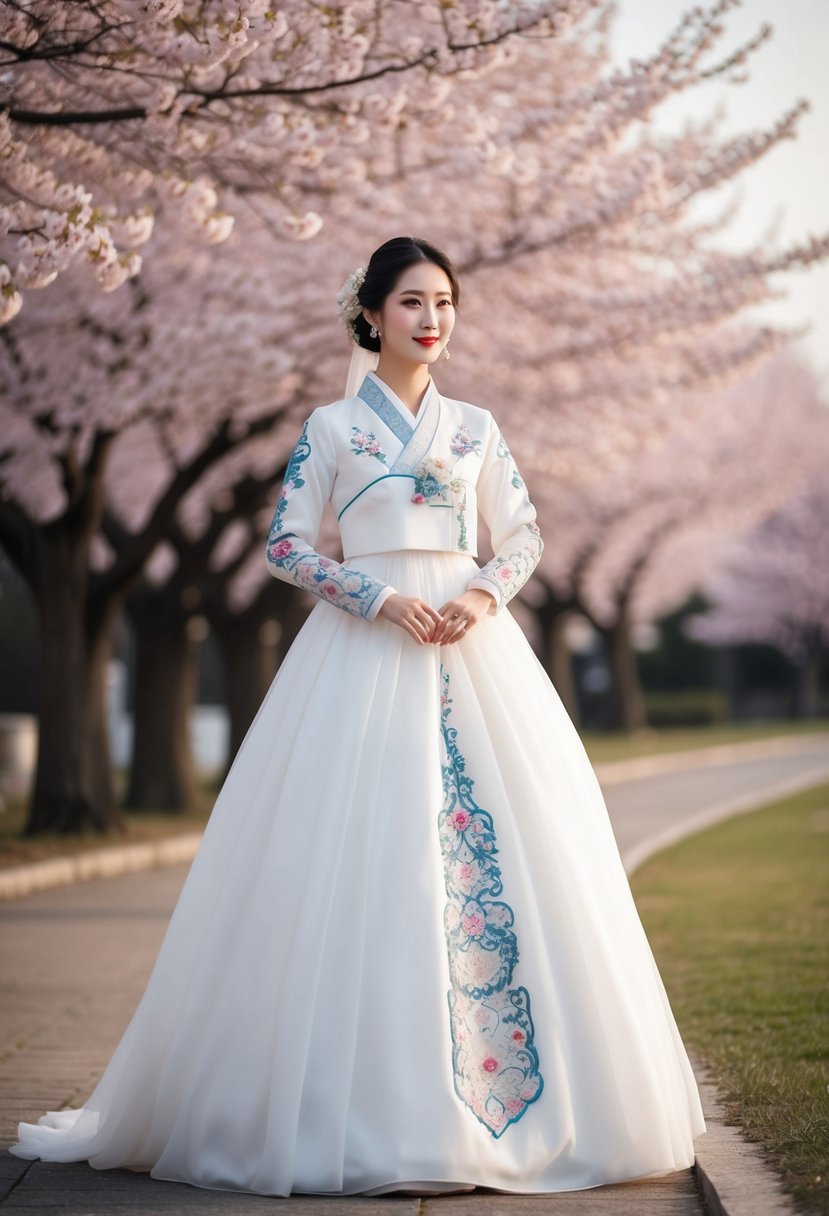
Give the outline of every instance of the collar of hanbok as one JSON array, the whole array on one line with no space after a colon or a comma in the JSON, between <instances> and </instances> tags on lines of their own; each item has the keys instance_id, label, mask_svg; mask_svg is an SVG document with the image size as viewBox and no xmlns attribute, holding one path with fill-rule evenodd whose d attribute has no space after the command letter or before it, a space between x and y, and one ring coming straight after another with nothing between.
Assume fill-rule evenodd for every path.
<instances>
[{"instance_id":1,"label":"collar of hanbok","mask_svg":"<svg viewBox=\"0 0 829 1216\"><path fill-rule=\"evenodd\" d=\"M374 372L369 371L366 375L357 393L402 445L402 449L390 469L390 473L400 474L411 473L422 461L432 443L439 423L441 410L440 397L434 382L431 378L416 415L409 410L396 393Z\"/></svg>"}]
</instances>

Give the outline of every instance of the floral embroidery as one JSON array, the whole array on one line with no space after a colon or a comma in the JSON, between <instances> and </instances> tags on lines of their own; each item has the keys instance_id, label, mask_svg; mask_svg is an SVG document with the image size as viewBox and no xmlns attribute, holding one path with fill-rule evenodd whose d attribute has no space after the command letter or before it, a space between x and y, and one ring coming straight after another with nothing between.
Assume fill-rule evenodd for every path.
<instances>
[{"instance_id":1,"label":"floral embroidery","mask_svg":"<svg viewBox=\"0 0 829 1216\"><path fill-rule=\"evenodd\" d=\"M271 534L278 533L281 529L282 517L287 506L289 495L296 489L302 487L305 483L300 474L300 467L310 454L311 448L310 442L307 437L308 420L306 420L300 437L288 461L277 503L271 529Z\"/></svg>"},{"instance_id":2,"label":"floral embroidery","mask_svg":"<svg viewBox=\"0 0 829 1216\"><path fill-rule=\"evenodd\" d=\"M460 485L451 479L451 470L444 460L431 458L423 461L414 471L415 489L410 501L420 504L435 498L440 500L436 503L431 505L448 505L450 491Z\"/></svg>"},{"instance_id":3,"label":"floral embroidery","mask_svg":"<svg viewBox=\"0 0 829 1216\"><path fill-rule=\"evenodd\" d=\"M353 452L358 455L366 455L373 456L381 462L387 464L387 457L382 451L378 440L373 432L365 432L356 426L352 426L352 434L351 443Z\"/></svg>"},{"instance_id":4,"label":"floral embroidery","mask_svg":"<svg viewBox=\"0 0 829 1216\"><path fill-rule=\"evenodd\" d=\"M446 461L439 458L430 458L422 462L414 471L415 489L410 500L417 504L427 503L431 506L452 506L454 501L458 499L456 517L458 525L457 546L460 551L468 551L468 538L466 520L467 494L465 481L452 476L452 470Z\"/></svg>"},{"instance_id":5,"label":"floral embroidery","mask_svg":"<svg viewBox=\"0 0 829 1216\"><path fill-rule=\"evenodd\" d=\"M284 516L291 494L305 484L300 468L311 452L311 444L307 434L309 424L307 419L302 432L288 462L268 537L266 555L269 563L287 573L292 581L302 588L356 616L366 617L378 594L385 588L385 584L317 553L309 544L293 533L284 531Z\"/></svg>"},{"instance_id":6,"label":"floral embroidery","mask_svg":"<svg viewBox=\"0 0 829 1216\"><path fill-rule=\"evenodd\" d=\"M525 987L509 987L519 955L512 907L496 898L503 890L492 816L476 804L472 792L474 782L465 772L465 760L457 745L457 729L448 725L451 704L448 672L441 666L441 722L447 762L442 766L444 802L438 821L447 897L444 918L451 986L448 995L453 1050L453 1074L456 1093L496 1139L524 1114L529 1104L537 1099L543 1087L530 1010L530 997Z\"/></svg>"},{"instance_id":7,"label":"floral embroidery","mask_svg":"<svg viewBox=\"0 0 829 1216\"><path fill-rule=\"evenodd\" d=\"M292 533L280 535L274 526L268 539L267 558L274 565L286 571L298 586L356 616L365 617L377 596L386 586L382 582L321 555Z\"/></svg>"},{"instance_id":8,"label":"floral embroidery","mask_svg":"<svg viewBox=\"0 0 829 1216\"><path fill-rule=\"evenodd\" d=\"M469 428L466 424L461 424L452 437L450 443L450 451L457 456L462 457L470 453L478 454L481 445L481 441L477 439L471 439Z\"/></svg>"},{"instance_id":9,"label":"floral embroidery","mask_svg":"<svg viewBox=\"0 0 829 1216\"><path fill-rule=\"evenodd\" d=\"M511 485L515 488L520 488L524 486L524 482L520 476L510 451L502 436L499 433L499 439L496 451L497 456L508 459L512 465Z\"/></svg>"},{"instance_id":10,"label":"floral embroidery","mask_svg":"<svg viewBox=\"0 0 829 1216\"><path fill-rule=\"evenodd\" d=\"M543 550L543 542L538 525L534 520L521 526L530 534L530 538L525 545L506 555L498 554L482 567L476 578L481 578L491 582L498 588L499 602L505 602L514 596L527 581L537 565Z\"/></svg>"},{"instance_id":11,"label":"floral embroidery","mask_svg":"<svg viewBox=\"0 0 829 1216\"><path fill-rule=\"evenodd\" d=\"M457 543L459 550L468 551L468 541L466 521L467 496L465 486L462 491L462 494L457 513L458 529Z\"/></svg>"}]
</instances>

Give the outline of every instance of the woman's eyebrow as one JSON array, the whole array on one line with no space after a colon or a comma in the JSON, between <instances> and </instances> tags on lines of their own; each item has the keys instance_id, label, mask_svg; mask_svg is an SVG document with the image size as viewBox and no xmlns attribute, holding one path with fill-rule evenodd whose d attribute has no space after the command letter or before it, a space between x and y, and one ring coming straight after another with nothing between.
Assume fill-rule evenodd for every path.
<instances>
[{"instance_id":1,"label":"woman's eyebrow","mask_svg":"<svg viewBox=\"0 0 829 1216\"><path fill-rule=\"evenodd\" d=\"M404 289L398 294L403 295L410 295L423 296L429 294L416 289ZM431 293L437 296L450 296L451 294L449 290L443 290Z\"/></svg>"}]
</instances>

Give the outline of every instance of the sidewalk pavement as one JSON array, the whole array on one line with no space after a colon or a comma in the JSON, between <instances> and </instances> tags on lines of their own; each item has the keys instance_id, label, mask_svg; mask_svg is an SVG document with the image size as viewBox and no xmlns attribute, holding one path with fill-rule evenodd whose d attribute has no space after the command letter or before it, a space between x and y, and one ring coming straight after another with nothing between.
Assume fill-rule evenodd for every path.
<instances>
[{"instance_id":1,"label":"sidewalk pavement","mask_svg":"<svg viewBox=\"0 0 829 1216\"><path fill-rule=\"evenodd\" d=\"M13 898L0 908L2 970L16 979L2 998L5 1027L0 1045L0 1144L13 1142L17 1119L34 1120L47 1109L79 1105L95 1085L139 999L169 917L200 837L193 834L159 843L166 846L152 856L145 845L101 849L100 870L81 861L61 879L78 885L36 893L44 878L40 865L19 868L32 872L29 899ZM696 1167L662 1177L555 1195L507 1196L485 1191L436 1198L295 1196L278 1201L310 1216L334 1205L366 1214L416 1211L419 1216L436 1216L436 1208L452 1204L453 1216L555 1216L580 1211L595 1216L792 1216L795 1210L757 1149L743 1140L737 1128L727 1125L715 1085L702 1061L691 1060L699 1084L708 1131L696 1140ZM597 768L629 874L671 832L675 838L699 829L700 816L722 818L777 796L774 789L803 788L829 776L827 737L810 735L758 749L756 743L708 749L709 755L681 753ZM0 1155L0 1216L145 1214L216 1211L251 1214L273 1210L274 1198L208 1191L160 1181L124 1170L95 1171L86 1163L60 1164L23 1161L7 1153ZM148 876L134 872L148 866L161 867ZM95 883L84 880L106 871L111 875Z\"/></svg>"}]
</instances>

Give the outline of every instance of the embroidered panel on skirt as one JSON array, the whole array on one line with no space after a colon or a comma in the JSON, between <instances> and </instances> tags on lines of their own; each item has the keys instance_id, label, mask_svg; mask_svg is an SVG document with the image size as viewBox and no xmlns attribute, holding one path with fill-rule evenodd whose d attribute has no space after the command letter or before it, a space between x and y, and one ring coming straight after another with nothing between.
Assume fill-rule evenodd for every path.
<instances>
[{"instance_id":1,"label":"embroidered panel on skirt","mask_svg":"<svg viewBox=\"0 0 829 1216\"><path fill-rule=\"evenodd\" d=\"M492 815L477 805L472 793L474 782L465 772L465 761L457 743L457 729L448 724L451 708L448 673L441 665L441 723L447 761L442 765L444 804L438 820L447 896L444 918L451 986L448 996L453 1047L453 1073L456 1093L496 1139L524 1114L529 1104L537 1099L543 1087L527 988L510 986L519 954L512 907L496 898L503 890L500 868L494 858L498 851Z\"/></svg>"}]
</instances>

